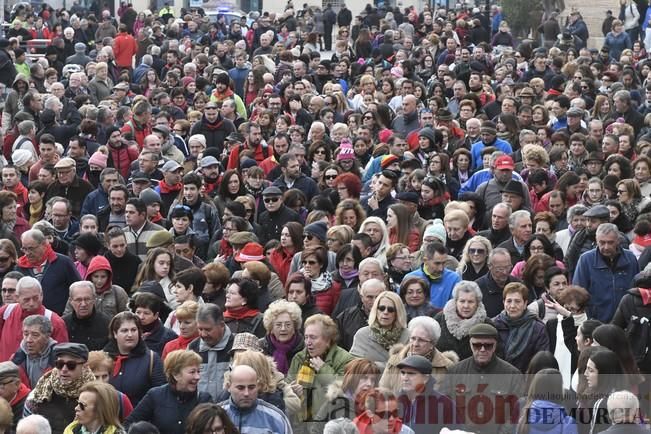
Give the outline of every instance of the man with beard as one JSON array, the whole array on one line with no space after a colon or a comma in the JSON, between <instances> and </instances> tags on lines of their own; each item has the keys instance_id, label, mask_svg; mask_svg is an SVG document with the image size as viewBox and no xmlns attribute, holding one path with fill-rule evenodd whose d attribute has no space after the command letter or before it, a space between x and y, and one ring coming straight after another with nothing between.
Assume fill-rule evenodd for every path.
<instances>
[{"instance_id":1,"label":"man with beard","mask_svg":"<svg viewBox=\"0 0 651 434\"><path fill-rule=\"evenodd\" d=\"M301 190L305 195L308 202L316 195L320 192L316 183L312 178L308 177L301 172L301 168L298 160L295 155L288 153L281 156L279 161L279 165L281 169L282 175L273 182L273 186L277 187L284 192L291 188Z\"/></svg>"},{"instance_id":2,"label":"man with beard","mask_svg":"<svg viewBox=\"0 0 651 434\"><path fill-rule=\"evenodd\" d=\"M271 155L271 150L267 144L263 139L260 125L256 123L250 123L248 130L248 137L245 144L237 147L233 149L229 156L227 167L228 170L239 168L240 158L240 152L244 150L249 150L253 152L253 157L258 163L260 163Z\"/></svg>"},{"instance_id":3,"label":"man with beard","mask_svg":"<svg viewBox=\"0 0 651 434\"><path fill-rule=\"evenodd\" d=\"M97 215L99 223L99 232L105 232L108 227L115 226L122 228L126 226L125 210L127 201L129 197L128 190L124 185L116 184L109 188L109 206L101 210Z\"/></svg>"},{"instance_id":4,"label":"man with beard","mask_svg":"<svg viewBox=\"0 0 651 434\"><path fill-rule=\"evenodd\" d=\"M565 262L568 270L575 270L580 257L586 252L596 247L596 230L601 224L610 222L610 210L604 205L596 205L587 210L583 215L587 220L585 227L579 231L576 232L570 241L565 258ZM629 244L628 240L620 231L619 244L622 249L627 248Z\"/></svg>"},{"instance_id":5,"label":"man with beard","mask_svg":"<svg viewBox=\"0 0 651 434\"><path fill-rule=\"evenodd\" d=\"M288 135L284 133L278 133L274 136L272 145L273 151L273 155L269 157L262 161L259 165L261 169L263 169L265 176L269 176L273 169L277 168L279 159L280 160L281 156L287 153L289 148L290 139Z\"/></svg>"},{"instance_id":6,"label":"man with beard","mask_svg":"<svg viewBox=\"0 0 651 434\"><path fill-rule=\"evenodd\" d=\"M199 165L200 169L200 173L203 178L205 194L212 198L216 196L218 192L218 184L220 173L220 165L218 159L211 155L207 155L202 158Z\"/></svg>"},{"instance_id":7,"label":"man with beard","mask_svg":"<svg viewBox=\"0 0 651 434\"><path fill-rule=\"evenodd\" d=\"M512 179L515 166L511 157L507 155L502 155L496 159L491 168L493 174L493 178L481 184L476 191L479 196L483 198L487 208L490 209L498 203L502 202L502 191ZM526 209L531 209L529 194L525 194L523 208ZM520 181L515 181L520 183L523 192L528 191L527 185Z\"/></svg>"},{"instance_id":8,"label":"man with beard","mask_svg":"<svg viewBox=\"0 0 651 434\"><path fill-rule=\"evenodd\" d=\"M282 190L276 186L266 187L262 194L263 201L266 210L260 213L259 217L260 233L257 234L260 242L263 245L270 240L275 239L279 240L282 229L286 223L291 221L300 222L300 217L296 212L285 205L282 200Z\"/></svg>"},{"instance_id":9,"label":"man with beard","mask_svg":"<svg viewBox=\"0 0 651 434\"><path fill-rule=\"evenodd\" d=\"M191 135L200 134L204 135L206 139L206 147L209 148L213 147L219 150L220 155L223 149L223 144L227 136L237 131L234 125L230 120L222 118L218 108L217 103L210 101L204 108L204 115L201 120L193 126L190 133Z\"/></svg>"}]
</instances>

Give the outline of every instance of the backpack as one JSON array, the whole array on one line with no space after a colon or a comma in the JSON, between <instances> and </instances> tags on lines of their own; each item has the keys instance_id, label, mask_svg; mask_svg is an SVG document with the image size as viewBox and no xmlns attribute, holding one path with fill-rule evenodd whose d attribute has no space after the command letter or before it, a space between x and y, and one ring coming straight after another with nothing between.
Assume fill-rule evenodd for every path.
<instances>
[{"instance_id":1,"label":"backpack","mask_svg":"<svg viewBox=\"0 0 651 434\"><path fill-rule=\"evenodd\" d=\"M261 143L262 149L263 154L265 159L270 157L271 155L270 148L266 141L262 141ZM247 148L245 144L240 144L238 150L238 155L241 155L242 151L247 150Z\"/></svg>"},{"instance_id":2,"label":"backpack","mask_svg":"<svg viewBox=\"0 0 651 434\"><path fill-rule=\"evenodd\" d=\"M633 354L638 365L639 366L645 365L651 362L651 356L650 352L651 344L651 324L649 318L632 315L630 322L625 331L627 339L630 343Z\"/></svg>"}]
</instances>

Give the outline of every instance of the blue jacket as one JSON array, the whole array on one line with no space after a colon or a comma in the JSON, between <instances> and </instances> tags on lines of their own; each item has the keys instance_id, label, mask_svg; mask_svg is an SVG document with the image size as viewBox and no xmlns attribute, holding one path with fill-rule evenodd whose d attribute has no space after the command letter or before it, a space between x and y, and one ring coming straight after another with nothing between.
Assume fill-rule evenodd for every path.
<instances>
[{"instance_id":1,"label":"blue jacket","mask_svg":"<svg viewBox=\"0 0 651 434\"><path fill-rule=\"evenodd\" d=\"M459 190L458 195L460 195L465 192L472 192L476 191L479 186L483 183L493 178L494 176L490 168L486 169L483 169L476 172L465 182L464 182ZM512 176L512 180L523 181L523 180L519 173L513 171Z\"/></svg>"},{"instance_id":2,"label":"blue jacket","mask_svg":"<svg viewBox=\"0 0 651 434\"><path fill-rule=\"evenodd\" d=\"M607 264L602 256L595 247L581 255L575 270L572 283L587 289L592 296L588 308L588 317L600 320L604 323L610 322L621 299L632 286L633 277L639 272L639 265L634 254L626 249L621 249L614 271Z\"/></svg>"},{"instance_id":3,"label":"blue jacket","mask_svg":"<svg viewBox=\"0 0 651 434\"><path fill-rule=\"evenodd\" d=\"M235 91L241 98L245 98L245 92L244 85L250 71L249 67L241 68L234 67L229 70L228 73L231 78L234 82L235 86Z\"/></svg>"},{"instance_id":4,"label":"blue jacket","mask_svg":"<svg viewBox=\"0 0 651 434\"><path fill-rule=\"evenodd\" d=\"M511 145L506 141L497 137L494 142L490 144L486 144L482 141L477 142L472 145L471 150L473 165L474 170L482 169L483 165L483 160L481 156L481 152L485 147L490 146L495 146L498 150L510 155L513 153Z\"/></svg>"},{"instance_id":5,"label":"blue jacket","mask_svg":"<svg viewBox=\"0 0 651 434\"><path fill-rule=\"evenodd\" d=\"M37 278L41 283L43 294L43 305L47 308L62 316L69 296L69 288L72 283L82 280L72 260L68 257L57 253L55 260L46 264L44 271L39 277L36 276L32 267L24 268L16 264L16 271L20 271L23 275Z\"/></svg>"},{"instance_id":6,"label":"blue jacket","mask_svg":"<svg viewBox=\"0 0 651 434\"><path fill-rule=\"evenodd\" d=\"M82 205L80 217L89 214L97 215L99 211L109 206L108 193L103 188L101 184L85 198Z\"/></svg>"},{"instance_id":7,"label":"blue jacket","mask_svg":"<svg viewBox=\"0 0 651 434\"><path fill-rule=\"evenodd\" d=\"M150 389L134 409L125 422L126 427L138 421L148 421L157 427L161 434L184 434L186 421L190 413L198 404L211 402L211 398L209 394L205 392L198 392L191 396L180 396L168 383L160 386Z\"/></svg>"},{"instance_id":8,"label":"blue jacket","mask_svg":"<svg viewBox=\"0 0 651 434\"><path fill-rule=\"evenodd\" d=\"M253 432L267 432L283 434L291 434L293 431L288 419L282 411L276 407L258 398L251 408L243 409L240 408L230 399L219 404L226 412L232 421L238 429L240 433Z\"/></svg>"},{"instance_id":9,"label":"blue jacket","mask_svg":"<svg viewBox=\"0 0 651 434\"><path fill-rule=\"evenodd\" d=\"M605 39L604 46L607 46L609 49L609 55L611 59L615 60L619 59L623 50L632 48L632 43L630 37L627 32L623 31L619 35L615 35L612 31L608 33Z\"/></svg>"},{"instance_id":10,"label":"blue jacket","mask_svg":"<svg viewBox=\"0 0 651 434\"><path fill-rule=\"evenodd\" d=\"M381 161L384 156L379 156L372 159L369 163L363 176L362 181L364 183L368 182L372 178L374 174L381 172Z\"/></svg>"},{"instance_id":11,"label":"blue jacket","mask_svg":"<svg viewBox=\"0 0 651 434\"><path fill-rule=\"evenodd\" d=\"M417 277L429 283L430 287L430 304L438 309L442 309L450 298L451 299L452 290L457 283L461 280L460 276L456 273L444 267L443 275L439 281L432 281L425 273L422 265L420 268L407 274L403 279L403 281L411 277Z\"/></svg>"},{"instance_id":12,"label":"blue jacket","mask_svg":"<svg viewBox=\"0 0 651 434\"><path fill-rule=\"evenodd\" d=\"M577 434L577 426L576 421L572 417L568 415L564 407L556 403L543 400L536 400L531 404L531 408L527 409L528 413L529 434Z\"/></svg>"}]
</instances>

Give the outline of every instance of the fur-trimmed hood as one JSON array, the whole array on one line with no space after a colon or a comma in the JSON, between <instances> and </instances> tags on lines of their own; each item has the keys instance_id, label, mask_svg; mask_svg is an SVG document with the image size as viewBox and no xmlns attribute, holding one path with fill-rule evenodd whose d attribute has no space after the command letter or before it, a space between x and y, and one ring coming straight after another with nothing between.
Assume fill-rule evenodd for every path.
<instances>
[{"instance_id":1,"label":"fur-trimmed hood","mask_svg":"<svg viewBox=\"0 0 651 434\"><path fill-rule=\"evenodd\" d=\"M447 368L459 362L461 360L455 351L449 351L441 352L436 350L432 363L433 368ZM389 358L386 366L397 366L405 357L406 359L409 350L409 346L405 344L395 344L389 351Z\"/></svg>"}]
</instances>

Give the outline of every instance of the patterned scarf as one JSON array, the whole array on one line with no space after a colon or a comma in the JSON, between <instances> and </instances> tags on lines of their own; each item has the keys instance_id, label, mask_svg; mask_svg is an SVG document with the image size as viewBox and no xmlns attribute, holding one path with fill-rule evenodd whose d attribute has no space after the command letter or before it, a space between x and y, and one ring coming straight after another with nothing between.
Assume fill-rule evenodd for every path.
<instances>
[{"instance_id":1,"label":"patterned scarf","mask_svg":"<svg viewBox=\"0 0 651 434\"><path fill-rule=\"evenodd\" d=\"M382 328L375 325L371 325L370 329L373 339L379 344L387 351L394 345L398 342L403 333L403 329L399 327L393 327L389 329Z\"/></svg>"},{"instance_id":2,"label":"patterned scarf","mask_svg":"<svg viewBox=\"0 0 651 434\"><path fill-rule=\"evenodd\" d=\"M312 293L316 293L328 290L332 285L332 277L330 273L326 271L316 278L311 280L312 289Z\"/></svg>"},{"instance_id":3,"label":"patterned scarf","mask_svg":"<svg viewBox=\"0 0 651 434\"><path fill-rule=\"evenodd\" d=\"M40 404L50 400L54 394L70 399L77 399L79 396L79 389L85 384L95 380L93 373L86 365L82 369L82 374L79 378L68 384L64 384L61 380L58 369L54 369L45 373L41 378L32 392L33 396L32 401L36 404Z\"/></svg>"}]
</instances>

